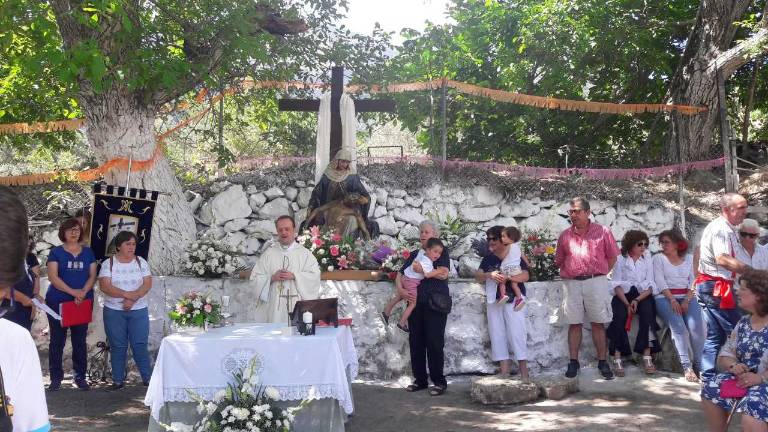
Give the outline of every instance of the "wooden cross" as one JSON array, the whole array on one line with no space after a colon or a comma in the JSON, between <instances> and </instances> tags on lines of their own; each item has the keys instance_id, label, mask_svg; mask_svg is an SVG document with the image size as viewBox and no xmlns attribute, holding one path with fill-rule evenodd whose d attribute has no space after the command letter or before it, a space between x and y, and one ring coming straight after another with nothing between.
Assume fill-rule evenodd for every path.
<instances>
[{"instance_id":1,"label":"wooden cross","mask_svg":"<svg viewBox=\"0 0 768 432\"><path fill-rule=\"evenodd\" d=\"M344 70L343 66L336 66L332 68L331 91L331 118L330 157L333 158L337 151L341 149L342 143L342 133L340 109L340 101L344 87ZM279 99L279 110L286 111L315 112L319 111L320 103L320 99ZM375 100L355 100L355 112L394 112L395 108L395 101L388 99L379 99Z\"/></svg>"}]
</instances>

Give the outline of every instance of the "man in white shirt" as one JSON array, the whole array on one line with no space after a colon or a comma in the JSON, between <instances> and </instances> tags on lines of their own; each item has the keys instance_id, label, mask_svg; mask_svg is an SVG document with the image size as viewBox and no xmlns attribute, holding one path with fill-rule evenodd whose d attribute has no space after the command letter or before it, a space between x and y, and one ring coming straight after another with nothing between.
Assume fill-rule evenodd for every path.
<instances>
[{"instance_id":1,"label":"man in white shirt","mask_svg":"<svg viewBox=\"0 0 768 432\"><path fill-rule=\"evenodd\" d=\"M318 299L321 284L320 270L317 260L309 250L296 242L295 222L292 217L287 215L279 217L275 222L278 238L260 257L251 273L250 280L256 282L255 292L260 302L256 312L258 321L277 323L289 323L289 316L295 305L296 301Z\"/></svg>"},{"instance_id":2,"label":"man in white shirt","mask_svg":"<svg viewBox=\"0 0 768 432\"><path fill-rule=\"evenodd\" d=\"M705 380L714 376L717 354L741 317L733 291L737 274L741 274L749 267L735 257L739 246L738 227L744 220L747 210L747 201L743 196L733 193L727 193L720 199L721 216L707 225L702 234L699 250L698 270L699 274L694 283L698 302L702 307L704 319L707 325L707 335L703 352L701 378Z\"/></svg>"},{"instance_id":3,"label":"man in white shirt","mask_svg":"<svg viewBox=\"0 0 768 432\"><path fill-rule=\"evenodd\" d=\"M34 342L27 330L5 319L0 319L0 371L2 372L5 392L10 399L10 403L13 407L12 423L14 432L47 432L50 427L39 359ZM27 217L25 208L19 199L10 189L0 186L0 207L5 212L0 221L0 236L3 240L0 244L0 291L10 290L12 285L22 278L28 239ZM8 310L1 309L0 317ZM4 415L6 410L2 409L0 416Z\"/></svg>"}]
</instances>

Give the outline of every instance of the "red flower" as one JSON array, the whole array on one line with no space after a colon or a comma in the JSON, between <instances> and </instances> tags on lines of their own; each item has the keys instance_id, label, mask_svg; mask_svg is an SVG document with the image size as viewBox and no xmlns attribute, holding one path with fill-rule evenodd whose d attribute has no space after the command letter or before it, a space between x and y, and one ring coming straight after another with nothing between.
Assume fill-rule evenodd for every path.
<instances>
[{"instance_id":1,"label":"red flower","mask_svg":"<svg viewBox=\"0 0 768 432\"><path fill-rule=\"evenodd\" d=\"M340 252L339 250L339 246L337 245L331 245L329 249L331 256L335 256L334 257L338 256Z\"/></svg>"},{"instance_id":2,"label":"red flower","mask_svg":"<svg viewBox=\"0 0 768 432\"><path fill-rule=\"evenodd\" d=\"M344 269L348 267L348 263L347 259L343 254L338 260L338 265L340 269Z\"/></svg>"},{"instance_id":3,"label":"red flower","mask_svg":"<svg viewBox=\"0 0 768 432\"><path fill-rule=\"evenodd\" d=\"M402 252L402 256L404 259L408 259L410 256L410 252L407 250L403 250Z\"/></svg>"},{"instance_id":4,"label":"red flower","mask_svg":"<svg viewBox=\"0 0 768 432\"><path fill-rule=\"evenodd\" d=\"M336 232L333 232L331 236L331 241L336 242L338 242L342 240L342 236Z\"/></svg>"},{"instance_id":5,"label":"red flower","mask_svg":"<svg viewBox=\"0 0 768 432\"><path fill-rule=\"evenodd\" d=\"M538 239L539 238L535 235L529 235L527 240L530 242L536 242Z\"/></svg>"},{"instance_id":6,"label":"red flower","mask_svg":"<svg viewBox=\"0 0 768 432\"><path fill-rule=\"evenodd\" d=\"M389 279L389 280L394 281L396 279L397 273L398 272L391 271L393 272L389 272L387 275Z\"/></svg>"},{"instance_id":7,"label":"red flower","mask_svg":"<svg viewBox=\"0 0 768 432\"><path fill-rule=\"evenodd\" d=\"M677 249L680 254L685 253L688 249L689 246L687 241L685 240L679 240L677 244Z\"/></svg>"},{"instance_id":8,"label":"red flower","mask_svg":"<svg viewBox=\"0 0 768 432\"><path fill-rule=\"evenodd\" d=\"M324 245L325 244L323 240L318 238L317 238L313 240L313 244L317 247L320 247Z\"/></svg>"}]
</instances>

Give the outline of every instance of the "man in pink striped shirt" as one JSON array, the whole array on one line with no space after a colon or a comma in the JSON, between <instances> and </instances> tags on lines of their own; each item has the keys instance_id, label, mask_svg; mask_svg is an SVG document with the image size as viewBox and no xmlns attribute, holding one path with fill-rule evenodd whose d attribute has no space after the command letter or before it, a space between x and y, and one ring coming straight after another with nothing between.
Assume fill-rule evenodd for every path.
<instances>
[{"instance_id":1,"label":"man in pink striped shirt","mask_svg":"<svg viewBox=\"0 0 768 432\"><path fill-rule=\"evenodd\" d=\"M563 231L558 240L555 259L564 283L562 312L565 320L569 325L568 339L570 359L565 376L570 378L577 377L580 366L578 360L578 355L582 339L582 326L586 319L591 323L592 337L597 353L599 371L606 380L613 379L613 374L606 360L607 350L606 336L604 324L612 320L611 297L606 275L611 271L619 253L616 241L608 228L590 221L590 204L585 198L577 197L570 201L569 215L573 226Z\"/></svg>"}]
</instances>

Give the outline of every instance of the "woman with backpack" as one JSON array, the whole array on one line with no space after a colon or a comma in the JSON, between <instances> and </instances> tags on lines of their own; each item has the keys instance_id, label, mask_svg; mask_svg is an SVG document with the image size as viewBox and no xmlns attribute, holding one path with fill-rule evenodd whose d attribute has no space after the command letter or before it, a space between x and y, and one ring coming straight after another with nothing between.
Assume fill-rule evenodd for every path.
<instances>
[{"instance_id":1,"label":"woman with backpack","mask_svg":"<svg viewBox=\"0 0 768 432\"><path fill-rule=\"evenodd\" d=\"M103 314L105 330L110 347L113 382L107 390L114 391L124 387L127 351L129 345L145 386L148 385L151 374L151 367L148 349L149 323L148 305L146 296L152 287L152 280L148 262L135 254L137 241L136 235L128 231L122 231L115 236L114 241L116 253L102 262L99 278L99 286L104 295L104 305Z\"/></svg>"}]
</instances>

